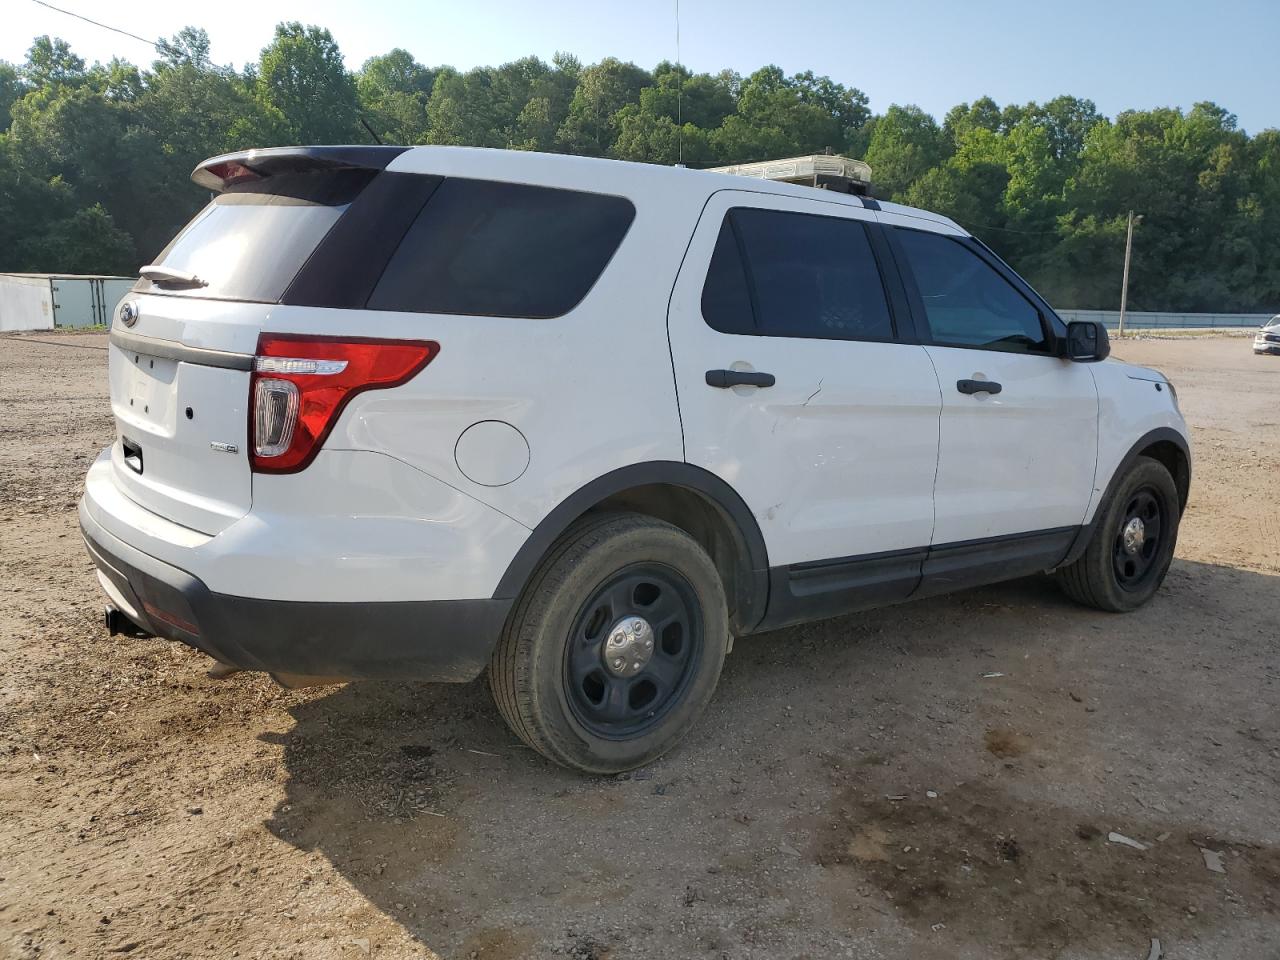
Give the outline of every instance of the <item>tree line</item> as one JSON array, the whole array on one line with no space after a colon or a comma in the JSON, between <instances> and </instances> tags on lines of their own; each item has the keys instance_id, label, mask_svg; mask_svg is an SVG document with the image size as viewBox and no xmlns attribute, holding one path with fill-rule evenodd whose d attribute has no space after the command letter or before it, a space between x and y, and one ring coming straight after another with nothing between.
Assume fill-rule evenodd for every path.
<instances>
[{"instance_id":1,"label":"tree line","mask_svg":"<svg viewBox=\"0 0 1280 960\"><path fill-rule=\"evenodd\" d=\"M1270 128L1250 137L1229 111L1211 102L1102 116L1091 101L1066 95L1041 103L999 105L987 97L952 108L940 122L917 107L893 105L876 115L863 91L808 72L791 75L772 65L743 76L735 72L695 73L666 61L649 70L611 57L587 66L567 53L469 70L425 66L402 48L370 59L352 74L328 29L282 22L257 61L241 70L212 63L206 31L190 27L157 44L157 57L148 69L121 59L89 66L61 39L37 37L22 65L0 61L0 270L131 274L153 257L208 197L188 179L199 160L249 146L325 143L455 144L568 153L698 167L833 150L871 164L877 196L945 213L984 239L1057 305L1076 308L1116 307L1127 211L1143 213L1134 246L1129 302L1132 310L1280 311L1280 131Z\"/></svg>"}]
</instances>

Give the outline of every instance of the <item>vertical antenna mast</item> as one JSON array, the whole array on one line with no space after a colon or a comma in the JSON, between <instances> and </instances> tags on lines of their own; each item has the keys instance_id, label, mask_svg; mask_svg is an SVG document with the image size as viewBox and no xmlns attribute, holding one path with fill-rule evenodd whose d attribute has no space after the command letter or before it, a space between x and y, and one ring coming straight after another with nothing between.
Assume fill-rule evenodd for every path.
<instances>
[{"instance_id":1,"label":"vertical antenna mast","mask_svg":"<svg viewBox=\"0 0 1280 960\"><path fill-rule=\"evenodd\" d=\"M677 133L678 155L677 166L683 166L683 146L682 142L683 134L682 109L683 71L680 49L680 33L679 0L675 0L675 23L676 63L678 84L677 91Z\"/></svg>"}]
</instances>

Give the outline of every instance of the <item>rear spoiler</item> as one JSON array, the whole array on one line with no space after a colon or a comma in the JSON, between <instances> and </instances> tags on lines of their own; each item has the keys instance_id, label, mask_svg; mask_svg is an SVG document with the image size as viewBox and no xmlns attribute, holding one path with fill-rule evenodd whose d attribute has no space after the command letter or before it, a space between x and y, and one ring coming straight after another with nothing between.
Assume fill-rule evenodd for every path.
<instances>
[{"instance_id":1,"label":"rear spoiler","mask_svg":"<svg viewBox=\"0 0 1280 960\"><path fill-rule=\"evenodd\" d=\"M322 170L382 170L397 156L410 148L402 146L303 146L267 148L235 152L211 158L198 165L190 177L197 185L215 191L221 191L235 183L265 178L280 173L292 173Z\"/></svg>"}]
</instances>

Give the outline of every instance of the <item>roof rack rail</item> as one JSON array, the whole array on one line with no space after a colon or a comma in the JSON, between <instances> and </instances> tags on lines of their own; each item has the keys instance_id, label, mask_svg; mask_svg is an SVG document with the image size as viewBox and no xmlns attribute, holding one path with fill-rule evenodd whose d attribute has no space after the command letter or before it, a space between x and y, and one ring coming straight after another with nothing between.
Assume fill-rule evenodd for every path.
<instances>
[{"instance_id":1,"label":"roof rack rail","mask_svg":"<svg viewBox=\"0 0 1280 960\"><path fill-rule=\"evenodd\" d=\"M865 162L831 154L814 154L789 158L709 168L709 172L715 172L804 185L862 196L871 196L871 168Z\"/></svg>"}]
</instances>

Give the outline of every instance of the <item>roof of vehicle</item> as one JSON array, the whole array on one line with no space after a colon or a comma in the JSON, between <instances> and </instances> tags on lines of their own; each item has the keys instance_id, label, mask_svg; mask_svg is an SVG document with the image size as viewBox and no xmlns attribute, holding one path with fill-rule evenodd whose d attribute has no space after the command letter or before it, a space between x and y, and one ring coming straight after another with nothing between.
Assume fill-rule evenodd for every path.
<instances>
[{"instance_id":1,"label":"roof of vehicle","mask_svg":"<svg viewBox=\"0 0 1280 960\"><path fill-rule=\"evenodd\" d=\"M374 169L539 183L626 195L657 194L695 203L722 189L812 199L859 208L873 208L942 226L967 235L967 230L940 214L885 201L867 201L856 195L751 176L666 165L505 149L431 145L418 147L350 145L281 147L241 151L210 158L196 167L191 178L199 185L219 191L243 174L254 176L301 169Z\"/></svg>"},{"instance_id":2,"label":"roof of vehicle","mask_svg":"<svg viewBox=\"0 0 1280 960\"><path fill-rule=\"evenodd\" d=\"M868 206L861 197L834 191L747 176L675 166L569 155L489 148L429 145L414 147L394 158L388 165L387 170L430 170L457 176L478 176L482 169L486 175L521 180L523 174L533 174L539 179L542 171L556 171L587 190L603 180L618 182L620 172L630 181L659 190L671 190L678 185L708 195L726 189L821 200L863 209ZM928 211L886 201L874 201L880 210L944 225L967 235L968 231L945 216Z\"/></svg>"}]
</instances>

